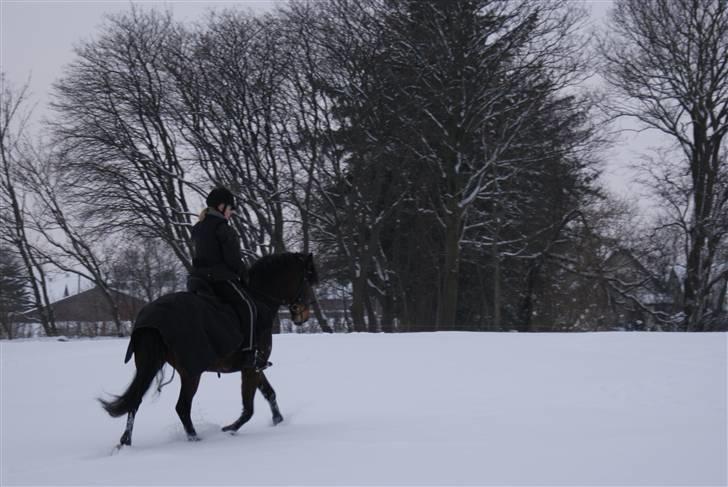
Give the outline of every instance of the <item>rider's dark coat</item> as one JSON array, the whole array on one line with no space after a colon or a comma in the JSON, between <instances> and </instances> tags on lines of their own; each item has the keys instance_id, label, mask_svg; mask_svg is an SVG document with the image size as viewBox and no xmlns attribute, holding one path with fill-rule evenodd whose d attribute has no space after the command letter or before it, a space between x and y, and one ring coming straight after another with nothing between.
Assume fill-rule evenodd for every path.
<instances>
[{"instance_id":1,"label":"rider's dark coat","mask_svg":"<svg viewBox=\"0 0 728 487\"><path fill-rule=\"evenodd\" d=\"M237 234L221 213L213 209L208 209L205 218L193 226L192 233L192 240L194 245L193 268L193 275L203 278L209 281L235 281L247 278L247 269L241 258L240 240Z\"/></svg>"},{"instance_id":2,"label":"rider's dark coat","mask_svg":"<svg viewBox=\"0 0 728 487\"><path fill-rule=\"evenodd\" d=\"M240 330L244 338L239 345L243 351L252 351L257 338L255 330L257 307L249 294L240 285L247 280L247 268L241 259L241 249L238 235L221 213L208 207L205 217L192 228L192 238L194 246L192 278L189 282L188 289L193 292L200 292L200 283L194 279L202 279L218 298L234 307L240 322Z\"/></svg>"}]
</instances>

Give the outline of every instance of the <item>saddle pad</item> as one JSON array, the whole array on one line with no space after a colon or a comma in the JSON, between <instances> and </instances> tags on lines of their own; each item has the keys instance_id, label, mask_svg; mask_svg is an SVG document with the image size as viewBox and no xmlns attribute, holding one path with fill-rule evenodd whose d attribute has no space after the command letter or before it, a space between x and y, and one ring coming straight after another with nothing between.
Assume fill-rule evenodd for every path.
<instances>
[{"instance_id":1,"label":"saddle pad","mask_svg":"<svg viewBox=\"0 0 728 487\"><path fill-rule=\"evenodd\" d=\"M159 331L166 346L176 357L177 365L187 373L195 375L200 374L209 368L214 362L240 349L248 348L252 340L249 334L253 333L253 323L244 323L242 327L233 308L210 296L203 296L186 292L179 292L163 296L142 308L135 321L132 333L132 337L137 330L144 328L153 328ZM133 340L129 342L125 362L129 361L133 353Z\"/></svg>"}]
</instances>

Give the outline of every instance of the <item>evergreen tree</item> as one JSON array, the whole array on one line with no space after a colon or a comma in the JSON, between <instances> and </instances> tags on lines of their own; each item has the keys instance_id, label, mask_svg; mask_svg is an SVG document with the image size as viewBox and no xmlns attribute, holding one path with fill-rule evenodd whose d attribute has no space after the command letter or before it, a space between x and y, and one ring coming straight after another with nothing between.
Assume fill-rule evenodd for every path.
<instances>
[{"instance_id":1,"label":"evergreen tree","mask_svg":"<svg viewBox=\"0 0 728 487\"><path fill-rule=\"evenodd\" d=\"M29 285L26 278L22 263L18 257L7 246L0 246L0 322L3 332L7 338L12 339L14 334L14 329L13 324L16 319L16 315L28 310L31 304Z\"/></svg>"}]
</instances>

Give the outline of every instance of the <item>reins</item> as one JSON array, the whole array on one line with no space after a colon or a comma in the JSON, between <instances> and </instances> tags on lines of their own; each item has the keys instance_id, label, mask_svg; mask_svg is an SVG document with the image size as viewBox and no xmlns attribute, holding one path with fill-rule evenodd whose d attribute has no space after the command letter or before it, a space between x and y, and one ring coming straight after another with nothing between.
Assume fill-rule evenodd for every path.
<instances>
[{"instance_id":1,"label":"reins","mask_svg":"<svg viewBox=\"0 0 728 487\"><path fill-rule=\"evenodd\" d=\"M255 289L249 286L245 286L245 290L250 293L255 297L260 298L261 300L277 306L283 306L289 304L280 299L272 296L257 289Z\"/></svg>"}]
</instances>

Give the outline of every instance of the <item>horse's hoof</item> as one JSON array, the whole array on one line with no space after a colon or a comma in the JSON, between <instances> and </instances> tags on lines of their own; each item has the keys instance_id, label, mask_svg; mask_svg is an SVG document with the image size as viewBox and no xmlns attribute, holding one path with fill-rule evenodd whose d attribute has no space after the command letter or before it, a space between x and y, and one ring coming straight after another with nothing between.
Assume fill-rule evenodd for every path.
<instances>
[{"instance_id":1,"label":"horse's hoof","mask_svg":"<svg viewBox=\"0 0 728 487\"><path fill-rule=\"evenodd\" d=\"M192 442L196 442L200 441L200 438L196 435L188 435L187 437L188 441Z\"/></svg>"},{"instance_id":2,"label":"horse's hoof","mask_svg":"<svg viewBox=\"0 0 728 487\"><path fill-rule=\"evenodd\" d=\"M110 455L113 455L111 456L118 454L123 450L125 445L121 444L116 445L111 451Z\"/></svg>"},{"instance_id":3,"label":"horse's hoof","mask_svg":"<svg viewBox=\"0 0 728 487\"><path fill-rule=\"evenodd\" d=\"M224 432L230 433L232 434L236 432L238 428L233 424L223 427L222 430Z\"/></svg>"},{"instance_id":4,"label":"horse's hoof","mask_svg":"<svg viewBox=\"0 0 728 487\"><path fill-rule=\"evenodd\" d=\"M280 415L278 415L273 417L273 425L275 426L281 423L285 419Z\"/></svg>"}]
</instances>

